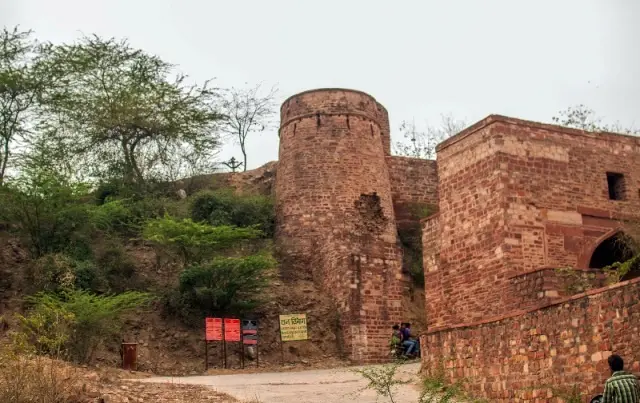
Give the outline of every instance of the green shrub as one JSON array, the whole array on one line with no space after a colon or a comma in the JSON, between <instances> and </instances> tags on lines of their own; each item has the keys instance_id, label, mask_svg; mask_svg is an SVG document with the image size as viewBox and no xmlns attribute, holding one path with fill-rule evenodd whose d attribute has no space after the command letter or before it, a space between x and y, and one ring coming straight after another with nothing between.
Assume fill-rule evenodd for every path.
<instances>
[{"instance_id":1,"label":"green shrub","mask_svg":"<svg viewBox=\"0 0 640 403\"><path fill-rule=\"evenodd\" d=\"M163 218L165 214L185 216L185 207L180 205L180 203L172 200L160 198L144 198L140 199L110 199L93 210L92 220L95 227L102 231L127 237L134 237L140 234L146 221L150 219Z\"/></svg>"},{"instance_id":2,"label":"green shrub","mask_svg":"<svg viewBox=\"0 0 640 403\"><path fill-rule=\"evenodd\" d=\"M70 184L54 175L41 174L37 176L20 178L8 186L0 187L0 220L13 223L28 244L32 256L36 258L52 253L67 253L77 257L86 257L90 255L89 247L91 206L81 203L81 197L85 194L87 187L80 184Z\"/></svg>"},{"instance_id":3,"label":"green shrub","mask_svg":"<svg viewBox=\"0 0 640 403\"><path fill-rule=\"evenodd\" d=\"M168 299L168 307L171 312L187 320L194 318L198 319L208 315L215 315L232 314L239 315L250 312L260 305L263 301L263 291L270 283L276 263L270 255L263 254L244 257L221 257L204 264L190 266L181 273L179 290L169 294Z\"/></svg>"},{"instance_id":4,"label":"green shrub","mask_svg":"<svg viewBox=\"0 0 640 403\"><path fill-rule=\"evenodd\" d=\"M41 291L56 292L73 288L76 281L76 261L67 255L61 254L49 254L41 257L31 263L28 269L29 288L37 292Z\"/></svg>"},{"instance_id":5,"label":"green shrub","mask_svg":"<svg viewBox=\"0 0 640 403\"><path fill-rule=\"evenodd\" d=\"M57 306L50 304L39 303L34 305L26 316L15 314L19 324L19 330L12 334L12 338L13 346L23 353L34 353L40 355L46 355L52 358L64 358L67 354L66 349L72 334L75 321L75 317L72 313Z\"/></svg>"},{"instance_id":6,"label":"green shrub","mask_svg":"<svg viewBox=\"0 0 640 403\"><path fill-rule=\"evenodd\" d=\"M200 262L216 252L236 245L244 240L256 238L262 235L261 231L255 228L238 228L231 226L213 226L203 223L197 223L189 219L179 220L169 216L163 218L151 220L146 223L143 232L144 239L153 243L158 247L169 250L178 255L185 264Z\"/></svg>"},{"instance_id":7,"label":"green shrub","mask_svg":"<svg viewBox=\"0 0 640 403\"><path fill-rule=\"evenodd\" d=\"M201 192L195 195L191 204L191 218L196 221L205 221L214 226L225 225L240 227L250 227L255 226L261 230L265 236L269 237L273 236L275 219L274 204L272 198L259 195L234 194L233 190L224 189L226 190L208 191Z\"/></svg>"},{"instance_id":8,"label":"green shrub","mask_svg":"<svg viewBox=\"0 0 640 403\"><path fill-rule=\"evenodd\" d=\"M400 365L399 363L392 363L381 366L366 367L362 369L354 370L354 372L362 376L367 382L367 386L363 389L369 389L374 391L376 395L387 399L392 403L401 400L395 396L397 388L411 382L398 379L397 380L396 373Z\"/></svg>"},{"instance_id":9,"label":"green shrub","mask_svg":"<svg viewBox=\"0 0 640 403\"><path fill-rule=\"evenodd\" d=\"M122 292L134 288L136 283L131 281L135 278L136 270L135 263L132 258L128 256L125 250L119 245L112 245L100 252L96 260L96 264L102 274L106 280L110 292Z\"/></svg>"},{"instance_id":10,"label":"green shrub","mask_svg":"<svg viewBox=\"0 0 640 403\"><path fill-rule=\"evenodd\" d=\"M134 232L137 221L129 205L127 205L126 200L112 200L106 202L94 210L92 218L95 227L103 231L128 234Z\"/></svg>"},{"instance_id":11,"label":"green shrub","mask_svg":"<svg viewBox=\"0 0 640 403\"><path fill-rule=\"evenodd\" d=\"M75 261L75 286L77 289L89 291L101 294L109 291L109 284L104 274L96 264L94 261Z\"/></svg>"},{"instance_id":12,"label":"green shrub","mask_svg":"<svg viewBox=\"0 0 640 403\"><path fill-rule=\"evenodd\" d=\"M68 334L61 336L63 348L67 353L69 358L80 363L86 363L91 362L95 349L101 344L109 340L118 340L117 334L121 328L123 315L149 303L152 299L149 294L134 292L127 292L122 294L99 296L85 291L71 290L60 294L40 293L26 299L33 307L25 318L27 322L42 315L46 318L57 317L69 318L68 323ZM50 331L46 329L33 328L32 337L36 340L49 337Z\"/></svg>"}]
</instances>

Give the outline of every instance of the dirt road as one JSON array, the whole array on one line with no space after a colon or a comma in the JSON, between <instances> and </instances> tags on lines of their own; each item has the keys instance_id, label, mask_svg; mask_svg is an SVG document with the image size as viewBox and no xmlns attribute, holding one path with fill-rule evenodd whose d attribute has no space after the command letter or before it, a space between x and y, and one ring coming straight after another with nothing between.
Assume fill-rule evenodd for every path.
<instances>
[{"instance_id":1,"label":"dirt road","mask_svg":"<svg viewBox=\"0 0 640 403\"><path fill-rule=\"evenodd\" d=\"M378 398L372 390L363 390L367 384L361 375L352 372L356 368L342 368L344 369L318 370L295 372L245 374L184 377L179 378L157 377L146 379L142 382L166 383L167 382L209 386L220 392L228 394L242 401L269 403L294 403L359 402L368 403L389 401L382 398ZM419 391L416 385L403 385L397 388L396 401L409 402L418 401ZM407 380L414 379L419 369L419 364L408 364L400 367L398 371L398 378Z\"/></svg>"}]
</instances>

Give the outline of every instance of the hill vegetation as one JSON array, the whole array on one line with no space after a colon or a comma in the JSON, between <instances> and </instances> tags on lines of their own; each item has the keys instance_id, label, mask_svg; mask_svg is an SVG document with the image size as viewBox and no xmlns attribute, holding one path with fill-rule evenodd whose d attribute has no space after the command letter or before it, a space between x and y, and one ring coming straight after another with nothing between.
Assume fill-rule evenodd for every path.
<instances>
[{"instance_id":1,"label":"hill vegetation","mask_svg":"<svg viewBox=\"0 0 640 403\"><path fill-rule=\"evenodd\" d=\"M252 118L250 130L241 130L242 142L269 117L273 89L262 99L257 91L215 89L209 83L197 84L177 71L176 67L125 42L88 35L72 43L56 44L37 42L31 32L5 29L0 34L0 296L0 361L14 366L0 369L28 371L34 379L45 376L51 365L21 365L26 360L64 360L80 364L118 366L120 344L122 340L138 342L138 369L157 373L180 374L201 372L204 368L203 321L206 316L253 318L260 321L260 360L263 365L285 360L298 362L339 356L333 303L308 282L285 283L279 278L277 261L273 258L274 206L269 191L252 188L258 180L249 172L218 175L215 157L225 137L242 119L225 115L228 110L240 111L259 106L261 112ZM291 343L283 353L277 341L277 314L306 311L314 344ZM10 377L0 377L0 391L12 389ZM212 351L211 365L216 367L221 362L220 351ZM238 353L230 350L230 366L239 364ZM9 402L21 402L19 394L16 389ZM254 98L229 96L240 91Z\"/></svg>"}]
</instances>

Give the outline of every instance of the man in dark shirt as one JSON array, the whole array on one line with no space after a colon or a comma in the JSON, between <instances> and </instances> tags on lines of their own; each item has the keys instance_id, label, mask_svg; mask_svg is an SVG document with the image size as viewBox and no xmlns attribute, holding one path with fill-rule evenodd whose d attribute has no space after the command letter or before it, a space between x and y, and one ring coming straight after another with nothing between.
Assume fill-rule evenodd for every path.
<instances>
[{"instance_id":1,"label":"man in dark shirt","mask_svg":"<svg viewBox=\"0 0 640 403\"><path fill-rule=\"evenodd\" d=\"M401 325L402 341L405 348L405 357L409 357L415 354L418 344L416 340L411 339L410 323L402 323Z\"/></svg>"},{"instance_id":2,"label":"man in dark shirt","mask_svg":"<svg viewBox=\"0 0 640 403\"><path fill-rule=\"evenodd\" d=\"M619 355L612 355L607 359L612 373L610 378L606 382L602 403L640 403L640 386L637 379L634 375L624 371L624 361Z\"/></svg>"}]
</instances>

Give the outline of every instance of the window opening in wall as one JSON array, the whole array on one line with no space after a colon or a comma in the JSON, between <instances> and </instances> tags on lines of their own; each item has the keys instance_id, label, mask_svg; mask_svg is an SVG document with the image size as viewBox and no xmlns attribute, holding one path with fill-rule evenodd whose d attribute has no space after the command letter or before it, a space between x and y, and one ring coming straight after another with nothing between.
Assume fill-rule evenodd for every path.
<instances>
[{"instance_id":1,"label":"window opening in wall","mask_svg":"<svg viewBox=\"0 0 640 403\"><path fill-rule=\"evenodd\" d=\"M609 199L614 200L626 200L626 191L625 180L624 175L620 173L616 173L608 172L607 175L608 190L609 194Z\"/></svg>"}]
</instances>

